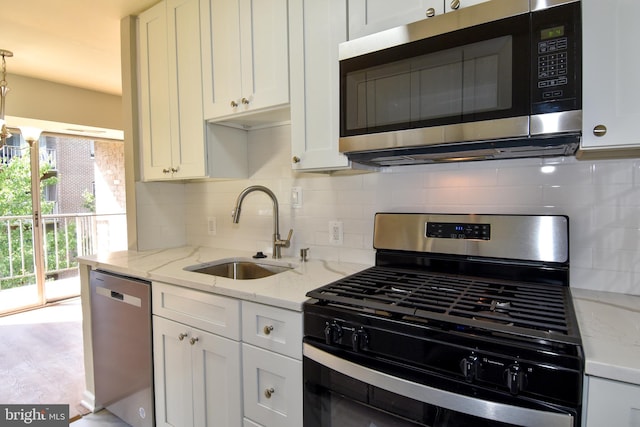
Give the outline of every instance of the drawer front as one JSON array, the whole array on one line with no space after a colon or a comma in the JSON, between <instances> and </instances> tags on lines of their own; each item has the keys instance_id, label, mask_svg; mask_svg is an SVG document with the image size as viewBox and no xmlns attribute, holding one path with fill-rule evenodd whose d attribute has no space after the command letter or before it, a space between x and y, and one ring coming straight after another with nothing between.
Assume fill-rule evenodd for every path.
<instances>
[{"instance_id":1,"label":"drawer front","mask_svg":"<svg viewBox=\"0 0 640 427\"><path fill-rule=\"evenodd\" d=\"M302 361L302 313L254 303L242 301L242 341L297 359Z\"/></svg>"},{"instance_id":2,"label":"drawer front","mask_svg":"<svg viewBox=\"0 0 640 427\"><path fill-rule=\"evenodd\" d=\"M233 299L178 286L156 282L152 282L152 313L157 315L189 325L216 334L235 340L240 340L240 301Z\"/></svg>"},{"instance_id":3,"label":"drawer front","mask_svg":"<svg viewBox=\"0 0 640 427\"><path fill-rule=\"evenodd\" d=\"M302 362L291 358L243 343L243 366L244 412L246 417L266 427L302 427Z\"/></svg>"}]
</instances>

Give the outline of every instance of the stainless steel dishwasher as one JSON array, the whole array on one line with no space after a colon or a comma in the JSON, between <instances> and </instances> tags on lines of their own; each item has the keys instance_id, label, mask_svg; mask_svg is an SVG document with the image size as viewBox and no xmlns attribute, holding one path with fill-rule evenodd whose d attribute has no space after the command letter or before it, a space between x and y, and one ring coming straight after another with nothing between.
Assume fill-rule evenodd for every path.
<instances>
[{"instance_id":1,"label":"stainless steel dishwasher","mask_svg":"<svg viewBox=\"0 0 640 427\"><path fill-rule=\"evenodd\" d=\"M134 427L152 427L154 423L151 312L151 284L146 281L102 271L92 270L90 276L94 373L96 406L104 407L127 423Z\"/></svg>"}]
</instances>

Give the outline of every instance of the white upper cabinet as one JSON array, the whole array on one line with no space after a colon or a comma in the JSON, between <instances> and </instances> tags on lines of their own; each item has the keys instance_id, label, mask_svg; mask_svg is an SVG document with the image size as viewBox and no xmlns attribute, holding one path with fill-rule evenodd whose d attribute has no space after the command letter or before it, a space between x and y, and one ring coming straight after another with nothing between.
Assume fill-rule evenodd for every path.
<instances>
[{"instance_id":1,"label":"white upper cabinet","mask_svg":"<svg viewBox=\"0 0 640 427\"><path fill-rule=\"evenodd\" d=\"M350 40L398 26L407 24L440 14L444 13L444 3L452 0L402 0L401 2L385 0L348 0L349 19L348 20L348 39Z\"/></svg>"},{"instance_id":2,"label":"white upper cabinet","mask_svg":"<svg viewBox=\"0 0 640 427\"><path fill-rule=\"evenodd\" d=\"M624 0L601 1L597 0L582 0L583 50L583 137L581 147L584 151L604 149L623 150L640 148L640 134L635 127L640 121L640 61L637 44L640 39L640 28L636 21L640 13L640 2Z\"/></svg>"},{"instance_id":3,"label":"white upper cabinet","mask_svg":"<svg viewBox=\"0 0 640 427\"><path fill-rule=\"evenodd\" d=\"M142 175L144 181L181 180L200 178L244 178L248 175L247 134L236 129L221 129L217 126L204 122L200 27L201 19L201 5L207 0L165 0L139 15L138 23L141 151L142 157Z\"/></svg>"},{"instance_id":4,"label":"white upper cabinet","mask_svg":"<svg viewBox=\"0 0 640 427\"><path fill-rule=\"evenodd\" d=\"M203 30L202 64L204 103L204 116L206 120L218 121L250 115L260 112L279 110L281 114L272 113L273 121L277 118L288 120L289 87L288 48L288 0L203 0L201 22ZM242 124L242 118L237 121Z\"/></svg>"},{"instance_id":5,"label":"white upper cabinet","mask_svg":"<svg viewBox=\"0 0 640 427\"><path fill-rule=\"evenodd\" d=\"M187 179L206 176L205 129L202 117L202 89L199 45L200 41L199 29L199 0L167 0L156 5L139 16L140 103L143 180Z\"/></svg>"},{"instance_id":6,"label":"white upper cabinet","mask_svg":"<svg viewBox=\"0 0 640 427\"><path fill-rule=\"evenodd\" d=\"M339 131L339 79L338 44L346 40L347 7L346 0L290 0L291 102L291 123L292 169L303 171L348 169L350 165L349 159L338 151Z\"/></svg>"},{"instance_id":7,"label":"white upper cabinet","mask_svg":"<svg viewBox=\"0 0 640 427\"><path fill-rule=\"evenodd\" d=\"M462 8L467 7L488 1L490 0L444 0L445 12L449 12L461 9Z\"/></svg>"}]
</instances>

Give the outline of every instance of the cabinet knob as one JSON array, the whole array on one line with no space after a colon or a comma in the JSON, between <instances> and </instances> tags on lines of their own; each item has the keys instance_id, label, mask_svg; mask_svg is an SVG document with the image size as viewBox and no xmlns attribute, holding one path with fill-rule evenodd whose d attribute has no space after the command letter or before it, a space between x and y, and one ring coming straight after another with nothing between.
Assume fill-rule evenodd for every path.
<instances>
[{"instance_id":1,"label":"cabinet knob","mask_svg":"<svg viewBox=\"0 0 640 427\"><path fill-rule=\"evenodd\" d=\"M190 339L190 344L192 345L196 345L194 344L200 340L198 339L200 338L194 337Z\"/></svg>"},{"instance_id":2,"label":"cabinet knob","mask_svg":"<svg viewBox=\"0 0 640 427\"><path fill-rule=\"evenodd\" d=\"M244 105L249 105L250 101L246 98L244 97L241 99L241 103Z\"/></svg>"},{"instance_id":3,"label":"cabinet knob","mask_svg":"<svg viewBox=\"0 0 640 427\"><path fill-rule=\"evenodd\" d=\"M265 389L264 394L267 399L270 399L271 397L275 392L274 388L267 388L269 389Z\"/></svg>"},{"instance_id":4,"label":"cabinet knob","mask_svg":"<svg viewBox=\"0 0 640 427\"><path fill-rule=\"evenodd\" d=\"M165 174L167 174L171 172L171 169L167 168L163 168L162 171Z\"/></svg>"},{"instance_id":5,"label":"cabinet knob","mask_svg":"<svg viewBox=\"0 0 640 427\"><path fill-rule=\"evenodd\" d=\"M300 163L301 159L297 156L293 156L292 161L294 163Z\"/></svg>"},{"instance_id":6,"label":"cabinet knob","mask_svg":"<svg viewBox=\"0 0 640 427\"><path fill-rule=\"evenodd\" d=\"M263 328L263 331L265 335L270 335L274 328L272 325L268 325Z\"/></svg>"},{"instance_id":7,"label":"cabinet knob","mask_svg":"<svg viewBox=\"0 0 640 427\"><path fill-rule=\"evenodd\" d=\"M457 10L460 6L460 0L452 0L450 4L451 9Z\"/></svg>"},{"instance_id":8,"label":"cabinet knob","mask_svg":"<svg viewBox=\"0 0 640 427\"><path fill-rule=\"evenodd\" d=\"M427 17L431 17L435 16L436 12L434 8L428 8L426 11L426 15Z\"/></svg>"},{"instance_id":9,"label":"cabinet knob","mask_svg":"<svg viewBox=\"0 0 640 427\"><path fill-rule=\"evenodd\" d=\"M182 341L189 335L186 333L181 333L178 335L178 339L181 341Z\"/></svg>"},{"instance_id":10,"label":"cabinet knob","mask_svg":"<svg viewBox=\"0 0 640 427\"><path fill-rule=\"evenodd\" d=\"M601 137L605 135L607 133L607 129L605 125L596 125L593 130L593 134L597 137Z\"/></svg>"},{"instance_id":11,"label":"cabinet knob","mask_svg":"<svg viewBox=\"0 0 640 427\"><path fill-rule=\"evenodd\" d=\"M230 102L230 106L233 108L237 108L239 104L235 101L233 100Z\"/></svg>"},{"instance_id":12,"label":"cabinet knob","mask_svg":"<svg viewBox=\"0 0 640 427\"><path fill-rule=\"evenodd\" d=\"M179 170L179 168L176 168L172 167L171 170L172 173L177 173Z\"/></svg>"}]
</instances>

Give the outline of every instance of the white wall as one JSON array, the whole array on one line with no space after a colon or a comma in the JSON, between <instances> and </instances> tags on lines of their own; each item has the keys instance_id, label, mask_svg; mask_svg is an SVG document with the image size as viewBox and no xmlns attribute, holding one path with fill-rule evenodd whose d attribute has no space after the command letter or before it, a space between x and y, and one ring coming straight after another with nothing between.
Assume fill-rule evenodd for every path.
<instances>
[{"instance_id":1,"label":"white wall","mask_svg":"<svg viewBox=\"0 0 640 427\"><path fill-rule=\"evenodd\" d=\"M146 187L143 205L146 232L139 236L148 248L183 244L270 251L272 227L271 202L264 194L252 193L245 199L240 224L232 224L230 215L239 192L248 185L261 184L273 189L280 202L280 226L282 236L291 228L295 229L292 248L283 250L283 256L297 256L301 247L310 247L310 257L332 260L373 264L372 234L374 214L379 211L470 213L563 214L570 216L571 286L583 288L640 294L640 160L580 162L573 158L546 160L532 159L402 167L389 172L341 176L293 173L290 168L290 138L288 125L250 132L250 152L251 178L247 180L180 184L140 184ZM344 222L344 245L335 247L328 243L328 223L331 219ZM303 190L303 208L293 209L290 203L290 188L299 185ZM211 216L216 218L217 235L207 235L207 218ZM160 228L172 231L173 240L161 237ZM542 166L554 166L555 170L549 173L542 172ZM175 223L180 214L185 216L184 225ZM186 240L179 235L182 230L186 231Z\"/></svg>"}]
</instances>

